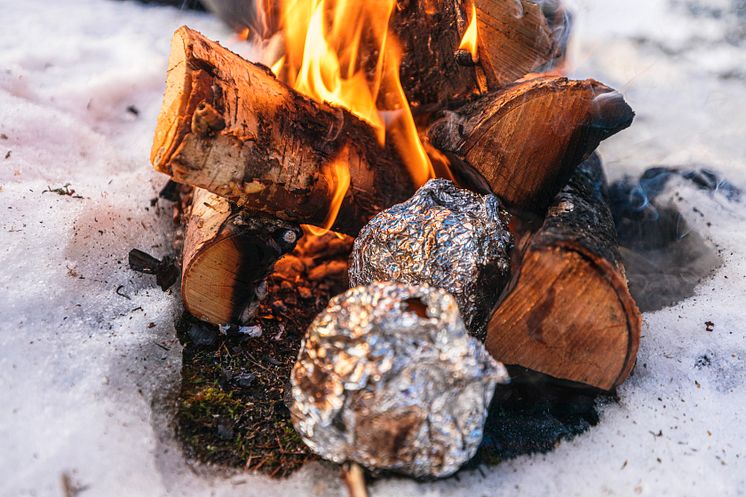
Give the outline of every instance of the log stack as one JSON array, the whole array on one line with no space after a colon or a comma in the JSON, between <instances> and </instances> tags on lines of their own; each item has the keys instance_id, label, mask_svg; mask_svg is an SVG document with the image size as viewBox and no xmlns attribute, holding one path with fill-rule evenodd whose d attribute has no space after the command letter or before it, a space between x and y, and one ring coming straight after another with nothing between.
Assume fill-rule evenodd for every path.
<instances>
[{"instance_id":1,"label":"log stack","mask_svg":"<svg viewBox=\"0 0 746 497\"><path fill-rule=\"evenodd\" d=\"M403 52L400 74L403 90L418 117L418 129L434 159L450 165L450 176L463 187L499 195L514 217L513 230L517 245L513 282L501 299L489 323L487 348L499 360L609 391L627 378L634 364L640 331L640 314L628 292L623 267L618 256L611 217L603 194L605 181L599 160L593 153L600 141L628 127L635 115L618 92L594 80L577 81L532 72L547 69L564 57L563 16L527 0L412 0L401 2L388 28L399 39ZM196 188L188 215L181 288L186 308L198 318L217 324L245 321L261 296L261 282L277 259L294 246L300 223L326 228L353 236L378 212L410 197L418 187L407 172L400 149L379 143L374 128L344 108L309 99L277 79L266 67L249 62L184 26L173 37L166 90L150 157L155 169ZM458 44L472 21L479 31L476 59L465 60Z\"/></svg>"}]
</instances>

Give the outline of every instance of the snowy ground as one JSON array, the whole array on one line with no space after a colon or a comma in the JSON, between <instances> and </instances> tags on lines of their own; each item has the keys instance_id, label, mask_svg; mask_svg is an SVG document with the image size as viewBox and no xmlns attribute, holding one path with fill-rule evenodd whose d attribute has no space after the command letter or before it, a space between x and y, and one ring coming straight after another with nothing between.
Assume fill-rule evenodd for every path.
<instances>
[{"instance_id":1,"label":"snowy ground","mask_svg":"<svg viewBox=\"0 0 746 497\"><path fill-rule=\"evenodd\" d=\"M147 157L162 90L170 32L185 22L217 39L231 36L209 16L105 0L0 0L0 268L0 496L62 496L61 476L65 474L89 496L236 495L339 495L336 469L318 463L279 483L249 474L228 476L208 469L190 470L173 438L166 406L178 378L181 352L172 327L180 308L175 294L163 294L150 279L127 270L126 253L135 246L160 256L168 252L169 212L149 204L166 179L150 171ZM726 264L697 289L697 295L673 308L648 314L635 376L620 389L620 402L604 407L599 425L548 454L521 457L489 469L426 485L404 480L380 481L373 488L373 495L537 495L740 495L746 487L746 259L746 207L680 185L682 211L690 225L717 244ZM647 0L576 0L576 42L573 53L577 76L593 76L623 91L639 116L632 128L604 144L602 150L611 177L638 172L651 164L704 165L718 169L739 186L746 187L746 19L736 17L729 0L707 1L722 14L692 16L691 1ZM44 192L70 183L74 196ZM713 332L706 331L706 321L715 322Z\"/></svg>"}]
</instances>

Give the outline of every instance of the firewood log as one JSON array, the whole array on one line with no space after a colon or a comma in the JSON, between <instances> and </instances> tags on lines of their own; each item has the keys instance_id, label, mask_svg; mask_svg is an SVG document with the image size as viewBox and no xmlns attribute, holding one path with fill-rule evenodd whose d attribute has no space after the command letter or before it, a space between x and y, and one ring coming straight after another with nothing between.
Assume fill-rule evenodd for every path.
<instances>
[{"instance_id":1,"label":"firewood log","mask_svg":"<svg viewBox=\"0 0 746 497\"><path fill-rule=\"evenodd\" d=\"M528 0L474 0L476 6L479 38L478 45L479 61L484 70L490 89L499 88L515 81L524 75L544 65L557 55L559 48L552 35L552 31L538 3Z\"/></svg>"},{"instance_id":2,"label":"firewood log","mask_svg":"<svg viewBox=\"0 0 746 497\"><path fill-rule=\"evenodd\" d=\"M490 189L504 200L509 206L542 214L554 196L566 182L576 166L588 157L603 139L629 126L635 115L621 95L610 88L593 80L575 81L559 77L540 77L519 82L504 89L484 96L454 111L447 111L431 125L428 134L430 143L449 157L455 175L480 190Z\"/></svg>"},{"instance_id":3,"label":"firewood log","mask_svg":"<svg viewBox=\"0 0 746 497\"><path fill-rule=\"evenodd\" d=\"M391 18L389 29L401 45L402 57L400 68L400 80L408 100L413 107L429 104L441 105L448 100L461 100L475 94L486 90L486 82L483 72L473 64L463 65L459 63L456 52L463 34L467 27L465 2L461 0L407 0L397 3L397 7Z\"/></svg>"},{"instance_id":4,"label":"firewood log","mask_svg":"<svg viewBox=\"0 0 746 497\"><path fill-rule=\"evenodd\" d=\"M262 283L279 258L293 249L302 232L298 226L269 217L250 215L235 208L226 200L201 188L195 188L189 213L185 216L186 228L183 255L181 291L186 310L198 319L215 324L244 323L253 318L266 291Z\"/></svg>"},{"instance_id":5,"label":"firewood log","mask_svg":"<svg viewBox=\"0 0 746 497\"><path fill-rule=\"evenodd\" d=\"M467 65L460 63L457 50L468 25L472 2L468 0L407 0L398 3L390 24L391 31L401 43L403 56L400 71L402 85L411 105L436 104L440 105L449 100L460 100L488 89L497 89L513 82L530 72L541 69L558 56L561 49L560 41L554 38L552 29L540 6L529 0L475 0L478 34L478 65L470 57Z\"/></svg>"},{"instance_id":6,"label":"firewood log","mask_svg":"<svg viewBox=\"0 0 746 497\"><path fill-rule=\"evenodd\" d=\"M376 213L411 196L414 186L408 172L391 147L381 148L371 126L344 109L312 101L278 81L267 68L249 62L192 30L182 26L173 36L166 90L151 153L151 161L158 171L171 175L176 181L207 189L252 211L266 213L286 221L324 226L336 188L336 178L331 170L334 163L345 164L349 169L350 183L332 230L354 235Z\"/></svg>"},{"instance_id":7,"label":"firewood log","mask_svg":"<svg viewBox=\"0 0 746 497\"><path fill-rule=\"evenodd\" d=\"M635 363L640 337L641 315L628 290L624 269L618 249L613 219L606 201L606 183L600 160L595 155L578 167L567 186L557 195L542 226L529 240L512 288L497 308L488 325L487 348L495 358L507 364L519 365L554 377L573 381L608 390L622 383L629 375Z\"/></svg>"}]
</instances>

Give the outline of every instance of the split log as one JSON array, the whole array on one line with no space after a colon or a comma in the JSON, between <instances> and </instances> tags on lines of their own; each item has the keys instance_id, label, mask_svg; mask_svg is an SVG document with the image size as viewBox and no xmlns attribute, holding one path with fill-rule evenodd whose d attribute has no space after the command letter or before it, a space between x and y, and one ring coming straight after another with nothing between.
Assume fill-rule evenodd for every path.
<instances>
[{"instance_id":1,"label":"split log","mask_svg":"<svg viewBox=\"0 0 746 497\"><path fill-rule=\"evenodd\" d=\"M635 363L640 337L641 315L628 290L624 269L618 249L613 219L606 201L606 187L604 174L597 155L580 165L568 184L555 199L542 226L529 241L512 288L494 313L488 325L487 348L496 359L508 364L519 365L554 377L582 383L609 390L622 383L629 375Z\"/></svg>"},{"instance_id":2,"label":"split log","mask_svg":"<svg viewBox=\"0 0 746 497\"><path fill-rule=\"evenodd\" d=\"M338 181L332 169L335 162L349 166L350 183L332 230L354 235L376 213L411 196L415 189L410 177L394 150L380 147L372 127L344 109L314 102L291 89L276 79L268 69L245 60L195 31L183 27L175 32L172 42L167 86L151 153L151 161L157 170L170 175L177 181L206 189L255 212L262 212L287 221L324 226Z\"/></svg>"},{"instance_id":3,"label":"split log","mask_svg":"<svg viewBox=\"0 0 746 497\"><path fill-rule=\"evenodd\" d=\"M554 196L567 181L577 165L588 158L602 140L629 126L635 115L619 93L604 85L593 80L575 81L559 77L541 77L519 82L502 90L484 96L454 111L447 111L431 125L428 134L430 142L450 159L455 176L479 190L491 190L504 200L509 206L542 214Z\"/></svg>"},{"instance_id":4,"label":"split log","mask_svg":"<svg viewBox=\"0 0 746 497\"><path fill-rule=\"evenodd\" d=\"M460 41L467 26L465 3L461 0L407 0L398 2L389 24L389 29L401 45L402 58L400 66L400 78L402 86L410 105L417 106L432 104L441 105L450 100L462 100L472 95L486 91L486 82L481 69L472 64L464 65L460 64L456 54ZM387 100L383 96L380 101Z\"/></svg>"},{"instance_id":5,"label":"split log","mask_svg":"<svg viewBox=\"0 0 746 497\"><path fill-rule=\"evenodd\" d=\"M298 226L269 217L249 215L232 207L228 201L201 188L195 188L193 195L191 209L186 218L186 231L183 255L181 293L186 310L198 319L214 324L245 323L255 316L260 302L267 292L263 284L278 259L293 249L302 232Z\"/></svg>"},{"instance_id":6,"label":"split log","mask_svg":"<svg viewBox=\"0 0 746 497\"><path fill-rule=\"evenodd\" d=\"M489 89L497 89L514 82L528 73L546 68L561 53L563 40L555 38L554 33L563 34L552 27L555 18L547 19L540 6L529 0L474 0L477 14L479 64L469 58L469 62L465 65L457 55L459 45L468 25L472 2L467 0L406 0L397 3L397 8L390 22L390 30L401 43L403 56L400 68L402 85L410 103L415 106L461 100Z\"/></svg>"},{"instance_id":7,"label":"split log","mask_svg":"<svg viewBox=\"0 0 746 497\"><path fill-rule=\"evenodd\" d=\"M532 0L474 0L477 11L477 22L479 37L478 45L479 63L483 67L490 89L500 88L543 66L555 58L559 50L557 42L552 35L552 30L539 5Z\"/></svg>"}]
</instances>

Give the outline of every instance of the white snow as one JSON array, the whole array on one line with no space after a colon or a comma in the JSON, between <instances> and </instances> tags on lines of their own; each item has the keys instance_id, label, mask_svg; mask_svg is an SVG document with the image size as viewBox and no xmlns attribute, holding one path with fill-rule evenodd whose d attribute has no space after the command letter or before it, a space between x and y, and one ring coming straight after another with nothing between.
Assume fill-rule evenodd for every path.
<instances>
[{"instance_id":1,"label":"white snow","mask_svg":"<svg viewBox=\"0 0 746 497\"><path fill-rule=\"evenodd\" d=\"M166 179L150 171L148 153L163 86L170 33L186 23L217 39L231 40L232 35L208 15L107 0L0 0L0 231L0 496L61 496L61 474L88 488L80 495L177 496L342 495L335 467L315 463L284 482L249 474L228 474L208 468L190 469L174 439L167 404L179 377L181 351L172 324L180 311L177 295L158 290L151 278L130 272L125 259L130 248L138 247L160 257L168 252L169 205L149 206ZM620 402L604 406L599 426L543 455L525 456L457 478L423 485L404 479L378 481L371 490L374 496L524 495L528 496L671 495L740 495L746 487L746 252L746 207L678 184L684 200L679 204L689 224L718 245L726 264L697 288L697 295L675 307L647 314L636 374L620 389ZM732 18L695 19L666 0L576 0L575 76L594 77L622 90L639 115L633 127L602 145L609 175L636 174L652 164L705 165L719 169L734 183L746 188L746 49L724 40L723 31ZM67 184L83 199L43 192ZM716 323L712 332L705 331L705 321ZM703 354L711 364L696 366ZM741 73L742 79L720 76Z\"/></svg>"}]
</instances>

